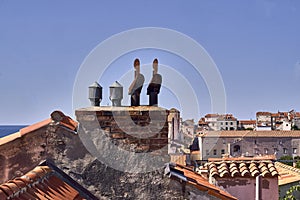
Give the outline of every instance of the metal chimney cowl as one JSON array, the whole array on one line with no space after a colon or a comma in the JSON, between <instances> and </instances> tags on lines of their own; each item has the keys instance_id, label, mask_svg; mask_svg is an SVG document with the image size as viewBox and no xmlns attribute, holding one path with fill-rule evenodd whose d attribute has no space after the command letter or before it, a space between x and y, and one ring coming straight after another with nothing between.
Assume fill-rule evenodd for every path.
<instances>
[{"instance_id":1,"label":"metal chimney cowl","mask_svg":"<svg viewBox=\"0 0 300 200\"><path fill-rule=\"evenodd\" d=\"M102 86L100 85L95 81L92 85L89 86L89 99L91 102L91 106L100 106L100 102L102 101Z\"/></svg>"},{"instance_id":2,"label":"metal chimney cowl","mask_svg":"<svg viewBox=\"0 0 300 200\"><path fill-rule=\"evenodd\" d=\"M110 91L110 96L109 98L112 102L112 106L121 106L121 102L123 98L123 86L117 81L116 81L109 87Z\"/></svg>"}]
</instances>

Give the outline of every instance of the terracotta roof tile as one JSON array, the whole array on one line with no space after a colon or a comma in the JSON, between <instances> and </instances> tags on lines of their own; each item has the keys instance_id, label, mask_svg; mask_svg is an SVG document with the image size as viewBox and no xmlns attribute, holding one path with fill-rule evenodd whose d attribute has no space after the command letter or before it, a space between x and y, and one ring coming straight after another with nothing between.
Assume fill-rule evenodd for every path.
<instances>
[{"instance_id":1,"label":"terracotta roof tile","mask_svg":"<svg viewBox=\"0 0 300 200\"><path fill-rule=\"evenodd\" d=\"M48 118L50 119L47 119L29 126L20 129L20 131L1 138L0 139L0 146L4 144L5 144L30 133L44 127L48 125L54 121L52 118ZM78 123L69 117L64 115L61 111L55 111L51 113L51 117L53 117L56 121L57 119L57 112L61 116L60 121L57 121L58 124L70 130L75 131L77 130Z\"/></svg>"},{"instance_id":2,"label":"terracotta roof tile","mask_svg":"<svg viewBox=\"0 0 300 200\"><path fill-rule=\"evenodd\" d=\"M26 135L26 134L39 129L51 123L52 121L53 120L49 118L49 119L44 120L40 122L34 124L23 128L21 129L20 130L20 134L21 136Z\"/></svg>"},{"instance_id":3,"label":"terracotta roof tile","mask_svg":"<svg viewBox=\"0 0 300 200\"><path fill-rule=\"evenodd\" d=\"M57 199L72 200L76 199L77 200L84 199L76 189L57 176L57 173L47 166L37 166L37 167L23 176L19 178L14 179L0 185L0 199L8 199L12 200L27 199L39 199L44 200L48 199L52 200Z\"/></svg>"},{"instance_id":4,"label":"terracotta roof tile","mask_svg":"<svg viewBox=\"0 0 300 200\"><path fill-rule=\"evenodd\" d=\"M299 182L300 180L300 169L298 169L280 162L275 162L275 167L278 172L279 176L278 178L278 182L279 186L295 182Z\"/></svg>"},{"instance_id":5,"label":"terracotta roof tile","mask_svg":"<svg viewBox=\"0 0 300 200\"><path fill-rule=\"evenodd\" d=\"M250 125L248 124L255 125L256 124L256 120L239 120L239 123L243 125Z\"/></svg>"},{"instance_id":6,"label":"terracotta roof tile","mask_svg":"<svg viewBox=\"0 0 300 200\"><path fill-rule=\"evenodd\" d=\"M275 167L274 166L272 157L268 159L265 158L267 157L261 158L251 158L253 159L240 157L239 159L235 158L213 159L209 159L207 164L210 176L217 176L221 177L221 178L226 176L235 177L255 177L259 175L273 177L278 175L278 173Z\"/></svg>"},{"instance_id":7,"label":"terracotta roof tile","mask_svg":"<svg viewBox=\"0 0 300 200\"><path fill-rule=\"evenodd\" d=\"M257 111L256 116L261 115L267 115L271 116L271 113L269 112L258 112Z\"/></svg>"},{"instance_id":8,"label":"terracotta roof tile","mask_svg":"<svg viewBox=\"0 0 300 200\"><path fill-rule=\"evenodd\" d=\"M205 133L199 134L197 135L200 137L249 137L247 138L256 137L296 137L296 138L300 137L300 131L298 130L285 131L279 130L271 131L249 131L245 130L247 131L209 131Z\"/></svg>"},{"instance_id":9,"label":"terracotta roof tile","mask_svg":"<svg viewBox=\"0 0 300 200\"><path fill-rule=\"evenodd\" d=\"M207 191L207 193L211 195L225 200L226 199L231 200L238 199L236 198L227 192L221 189L214 185L209 183L206 179L199 174L195 172L191 169L185 166L180 165L176 164L175 169L181 171L187 179L187 183L193 185L199 189L203 191Z\"/></svg>"}]
</instances>

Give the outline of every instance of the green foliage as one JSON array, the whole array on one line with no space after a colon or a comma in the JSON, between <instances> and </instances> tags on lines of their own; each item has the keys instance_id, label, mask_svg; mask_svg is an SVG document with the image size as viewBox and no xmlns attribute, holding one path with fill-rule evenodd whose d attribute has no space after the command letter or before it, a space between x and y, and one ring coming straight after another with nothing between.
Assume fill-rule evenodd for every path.
<instances>
[{"instance_id":1,"label":"green foliage","mask_svg":"<svg viewBox=\"0 0 300 200\"><path fill-rule=\"evenodd\" d=\"M297 161L296 164L295 168L296 166L296 168L300 168L300 161Z\"/></svg>"},{"instance_id":2,"label":"green foliage","mask_svg":"<svg viewBox=\"0 0 300 200\"><path fill-rule=\"evenodd\" d=\"M288 161L291 160L293 160L293 157L291 156L286 155L288 156L282 156L279 160L283 163L288 165L293 166L293 162Z\"/></svg>"},{"instance_id":3,"label":"green foliage","mask_svg":"<svg viewBox=\"0 0 300 200\"><path fill-rule=\"evenodd\" d=\"M300 130L298 126L294 125L293 125L291 129L294 130Z\"/></svg>"},{"instance_id":4,"label":"green foliage","mask_svg":"<svg viewBox=\"0 0 300 200\"><path fill-rule=\"evenodd\" d=\"M300 185L296 185L291 187L290 187L288 191L287 190L286 195L281 199L284 200L297 200L295 196L294 195L295 191L296 192L298 193L300 190Z\"/></svg>"}]
</instances>

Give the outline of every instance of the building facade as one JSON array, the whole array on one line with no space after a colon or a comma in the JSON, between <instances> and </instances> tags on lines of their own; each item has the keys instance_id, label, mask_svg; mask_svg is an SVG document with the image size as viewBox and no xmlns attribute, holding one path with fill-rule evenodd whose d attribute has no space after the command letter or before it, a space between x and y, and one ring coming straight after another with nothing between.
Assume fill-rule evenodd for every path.
<instances>
[{"instance_id":1,"label":"building facade","mask_svg":"<svg viewBox=\"0 0 300 200\"><path fill-rule=\"evenodd\" d=\"M198 134L198 142L200 153L200 160L206 160L209 158L220 158L226 154L234 157L243 156L250 157L254 156L267 155L275 155L277 159L283 156L300 156L300 131L213 131L203 134Z\"/></svg>"},{"instance_id":2,"label":"building facade","mask_svg":"<svg viewBox=\"0 0 300 200\"><path fill-rule=\"evenodd\" d=\"M208 114L204 116L206 117L200 119L198 123L198 127L209 127L207 128L202 128L205 130L217 131L222 130L237 130L237 119L231 114Z\"/></svg>"}]
</instances>

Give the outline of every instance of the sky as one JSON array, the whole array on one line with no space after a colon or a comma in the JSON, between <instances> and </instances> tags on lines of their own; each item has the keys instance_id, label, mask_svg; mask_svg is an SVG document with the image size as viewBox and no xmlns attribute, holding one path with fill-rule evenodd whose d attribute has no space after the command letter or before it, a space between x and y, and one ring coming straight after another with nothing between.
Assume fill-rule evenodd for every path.
<instances>
[{"instance_id":1,"label":"sky","mask_svg":"<svg viewBox=\"0 0 300 200\"><path fill-rule=\"evenodd\" d=\"M56 0L50 1L26 0L28 1L0 0L0 125L17 124L33 124L49 117L50 113L55 110L61 110L67 115L74 116L73 99L74 84L81 66L89 54L100 44L112 36L133 29L148 27L157 27L173 30L188 36L202 46L216 65L222 78L226 94L226 113L232 113L239 119L254 119L256 111L288 111L292 109L300 111L300 8L300 2L295 0L281 1L195 1L180 1L176 0L156 1L61 1ZM194 118L196 122L201 116L213 112L210 93L203 77L196 73L191 63L177 55L157 49L140 49L121 55L108 66L104 76L97 80L103 87L103 99L100 105L110 105L108 86L117 80L124 86L124 96L123 105L129 105L127 92L128 84L122 76L133 77L133 60L138 57L141 61L141 70L146 76L145 83L149 82L151 75L151 64L154 58L158 58L160 65L159 71L163 78L163 87L159 97L159 105L166 108L178 107L184 119ZM165 83L181 85L179 79L172 78L164 68L176 72L189 83L196 97L196 106L193 100L181 100L188 98L184 93L171 91ZM146 86L143 87L141 103L147 104ZM82 96L86 96L85 108L89 106L87 91L82 91ZM111 48L121 48L121 44Z\"/></svg>"}]
</instances>

